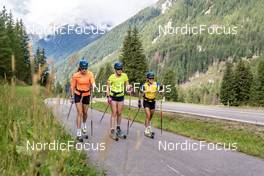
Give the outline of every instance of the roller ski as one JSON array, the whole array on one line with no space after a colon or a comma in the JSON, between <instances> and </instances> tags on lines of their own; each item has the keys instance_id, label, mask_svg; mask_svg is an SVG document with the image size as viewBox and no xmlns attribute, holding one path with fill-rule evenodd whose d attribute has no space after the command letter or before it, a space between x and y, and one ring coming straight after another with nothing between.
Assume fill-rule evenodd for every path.
<instances>
[{"instance_id":1,"label":"roller ski","mask_svg":"<svg viewBox=\"0 0 264 176\"><path fill-rule=\"evenodd\" d=\"M86 128L83 128L82 131L82 135L84 139L88 139L87 131Z\"/></svg>"},{"instance_id":2,"label":"roller ski","mask_svg":"<svg viewBox=\"0 0 264 176\"><path fill-rule=\"evenodd\" d=\"M83 140L82 136L77 136L76 139L77 142L83 142Z\"/></svg>"},{"instance_id":3,"label":"roller ski","mask_svg":"<svg viewBox=\"0 0 264 176\"><path fill-rule=\"evenodd\" d=\"M154 139L155 134L156 133L152 132L150 125L149 127L147 127L144 133L145 136L150 138Z\"/></svg>"},{"instance_id":4,"label":"roller ski","mask_svg":"<svg viewBox=\"0 0 264 176\"><path fill-rule=\"evenodd\" d=\"M117 129L116 136L119 138L126 139L127 138L126 134L125 134L120 130L122 129Z\"/></svg>"},{"instance_id":5,"label":"roller ski","mask_svg":"<svg viewBox=\"0 0 264 176\"><path fill-rule=\"evenodd\" d=\"M113 130L111 130L110 137L111 138L116 141L120 140L119 139L115 131Z\"/></svg>"}]
</instances>

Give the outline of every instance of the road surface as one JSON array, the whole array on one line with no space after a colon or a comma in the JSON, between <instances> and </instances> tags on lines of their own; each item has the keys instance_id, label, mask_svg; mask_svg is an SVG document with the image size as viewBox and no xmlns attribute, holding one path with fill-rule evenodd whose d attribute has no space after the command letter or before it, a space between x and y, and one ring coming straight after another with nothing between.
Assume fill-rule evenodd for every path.
<instances>
[{"instance_id":1,"label":"road surface","mask_svg":"<svg viewBox=\"0 0 264 176\"><path fill-rule=\"evenodd\" d=\"M163 111L170 112L181 113L206 117L213 118L228 120L236 121L254 124L260 125L264 125L264 110L251 109L233 108L224 107L200 105L183 103L167 102L163 102ZM137 107L137 100L132 100L132 106ZM107 100L97 98L96 101L99 101L104 102ZM160 102L157 102L156 108L159 109L160 107ZM130 103L126 99L125 104L127 105Z\"/></svg>"},{"instance_id":2,"label":"road surface","mask_svg":"<svg viewBox=\"0 0 264 176\"><path fill-rule=\"evenodd\" d=\"M120 140L117 142L110 139L108 135L109 123L109 115L107 114L101 124L99 123L102 113L94 110L88 110L91 118L91 112L92 114L94 125L94 134L87 142L96 145L104 144L106 150L93 150L87 151L91 161L100 167L106 169L107 175L114 176L194 176L261 176L264 172L264 160L241 153L229 150L228 144L226 144L226 150L218 147L219 151L211 144L200 141L193 140L185 137L164 131L162 135L160 134L160 130L154 129L156 133L156 139L151 139L143 136L143 125L135 122L130 130L128 139ZM75 135L75 123L76 111L75 107L73 108L69 119L67 121L66 116L70 106L69 102L56 99L46 99L45 103L51 108L56 118L63 124L70 134ZM126 130L127 121L123 119L121 129ZM201 148L197 150L197 144L203 144ZM88 128L90 121L90 117L88 123ZM196 146L193 148L189 146ZM234 144L236 141L232 141Z\"/></svg>"}]
</instances>

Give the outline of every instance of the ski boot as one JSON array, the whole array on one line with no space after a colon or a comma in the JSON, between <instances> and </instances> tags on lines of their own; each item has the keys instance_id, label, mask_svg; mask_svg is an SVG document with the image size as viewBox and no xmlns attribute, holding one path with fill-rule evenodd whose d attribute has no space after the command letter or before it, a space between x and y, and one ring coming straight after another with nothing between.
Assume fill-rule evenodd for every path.
<instances>
[{"instance_id":1,"label":"ski boot","mask_svg":"<svg viewBox=\"0 0 264 176\"><path fill-rule=\"evenodd\" d=\"M115 130L111 130L110 137L111 138L116 141L118 141L119 138L117 136Z\"/></svg>"},{"instance_id":2,"label":"ski boot","mask_svg":"<svg viewBox=\"0 0 264 176\"><path fill-rule=\"evenodd\" d=\"M126 137L126 133L125 135L121 130L122 129L117 129L117 130L116 134L118 138L121 138L126 139L127 135Z\"/></svg>"},{"instance_id":3,"label":"ski boot","mask_svg":"<svg viewBox=\"0 0 264 176\"><path fill-rule=\"evenodd\" d=\"M145 136L150 138L154 139L154 137L155 133L153 132L152 131L150 126L148 127L147 127L144 133Z\"/></svg>"},{"instance_id":4,"label":"ski boot","mask_svg":"<svg viewBox=\"0 0 264 176\"><path fill-rule=\"evenodd\" d=\"M155 134L153 131L151 126L149 126L149 129L151 134L151 138L154 138Z\"/></svg>"},{"instance_id":5,"label":"ski boot","mask_svg":"<svg viewBox=\"0 0 264 176\"><path fill-rule=\"evenodd\" d=\"M88 139L87 131L86 128L82 128L82 134L85 139Z\"/></svg>"}]
</instances>

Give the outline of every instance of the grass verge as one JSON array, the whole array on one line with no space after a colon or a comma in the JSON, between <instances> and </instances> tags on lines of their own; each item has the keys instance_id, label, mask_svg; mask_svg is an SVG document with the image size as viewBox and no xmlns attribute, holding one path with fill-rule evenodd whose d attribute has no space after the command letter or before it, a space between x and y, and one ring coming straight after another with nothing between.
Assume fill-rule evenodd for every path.
<instances>
[{"instance_id":1,"label":"grass verge","mask_svg":"<svg viewBox=\"0 0 264 176\"><path fill-rule=\"evenodd\" d=\"M264 158L264 127L262 126L255 125L244 123L222 120L215 119L181 114L171 113L163 113L163 129L165 130L198 140L203 140L209 142L226 144L231 143L237 143L237 150L244 153L262 158ZM160 128L160 113L157 111L154 115L152 122L152 125L157 128ZM106 103L101 102L97 102L92 106L96 109L103 112L106 108ZM138 115L136 121L144 124L145 118L145 114L142 109ZM122 112L126 119L129 113L127 105ZM130 119L134 118L136 113L137 109L133 108L131 110L131 115ZM110 107L107 112L110 113Z\"/></svg>"},{"instance_id":2,"label":"grass verge","mask_svg":"<svg viewBox=\"0 0 264 176\"><path fill-rule=\"evenodd\" d=\"M0 175L80 175L104 175L104 173L95 169L95 167L87 163L87 158L84 152L81 152L75 149L62 151L60 150L33 150L27 147L27 140L33 145L33 142L50 143L56 141L63 143L74 140L65 131L54 118L50 111L45 106L43 102L43 98L41 98L32 91L32 87L13 87L6 85L0 85L0 134L1 132L0 141L0 154L1 158L0 165Z\"/></svg>"}]
</instances>

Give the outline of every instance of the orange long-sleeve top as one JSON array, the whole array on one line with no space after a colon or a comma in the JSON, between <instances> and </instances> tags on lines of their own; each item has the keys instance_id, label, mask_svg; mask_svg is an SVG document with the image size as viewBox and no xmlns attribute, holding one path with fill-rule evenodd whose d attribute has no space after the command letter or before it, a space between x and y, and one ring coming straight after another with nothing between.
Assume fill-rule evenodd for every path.
<instances>
[{"instance_id":1,"label":"orange long-sleeve top","mask_svg":"<svg viewBox=\"0 0 264 176\"><path fill-rule=\"evenodd\" d=\"M89 92L86 92L82 93L83 96L86 96L90 95L90 94L90 89L95 82L94 77L92 72L88 71L84 74L83 74L79 71L72 76L71 83L71 89L74 90L75 90L75 94L80 95L81 93L78 91L89 91Z\"/></svg>"}]
</instances>

